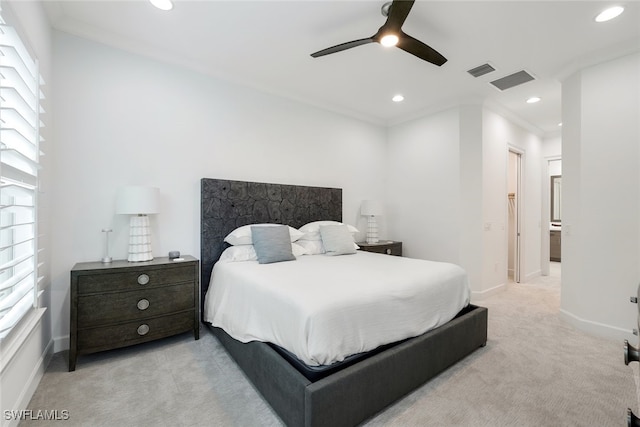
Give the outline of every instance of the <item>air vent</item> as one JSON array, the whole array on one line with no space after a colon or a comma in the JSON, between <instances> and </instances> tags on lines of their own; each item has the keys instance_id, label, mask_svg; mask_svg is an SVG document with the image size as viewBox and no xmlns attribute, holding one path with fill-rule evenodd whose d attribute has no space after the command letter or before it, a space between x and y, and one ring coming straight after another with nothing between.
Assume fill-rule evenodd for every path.
<instances>
[{"instance_id":1,"label":"air vent","mask_svg":"<svg viewBox=\"0 0 640 427\"><path fill-rule=\"evenodd\" d=\"M493 85L499 89L504 91L505 90L532 80L535 78L525 71L523 70L518 72L517 72L499 79L489 82Z\"/></svg>"},{"instance_id":2,"label":"air vent","mask_svg":"<svg viewBox=\"0 0 640 427\"><path fill-rule=\"evenodd\" d=\"M484 64L467 71L471 75L476 78L489 73L495 71L494 67L487 63Z\"/></svg>"}]
</instances>

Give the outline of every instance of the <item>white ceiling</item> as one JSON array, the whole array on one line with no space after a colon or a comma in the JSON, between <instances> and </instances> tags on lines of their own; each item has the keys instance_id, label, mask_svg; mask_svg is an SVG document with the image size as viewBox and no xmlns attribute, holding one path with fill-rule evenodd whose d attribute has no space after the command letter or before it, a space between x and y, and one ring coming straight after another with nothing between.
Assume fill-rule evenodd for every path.
<instances>
[{"instance_id":1,"label":"white ceiling","mask_svg":"<svg viewBox=\"0 0 640 427\"><path fill-rule=\"evenodd\" d=\"M431 46L449 59L441 68L423 61L397 48L386 48L374 43L315 59L309 54L336 44L372 36L385 20L380 11L384 0L322 1L205 1L175 0L175 8L168 12L157 10L145 0L115 1L75 1L45 1L44 5L54 28L165 61L178 64L225 79L380 124L394 124L458 104L483 102L541 135L556 134L561 119L560 80L577 69L640 50L640 4L637 0L625 1L626 11L615 20L599 24L592 18L613 1L416 1L403 27L405 32ZM536 80L501 92L487 82L523 69L535 76ZM472 78L466 71L485 62L492 64L497 70L480 78ZM391 96L400 92L406 97L403 103L392 103ZM543 100L536 104L526 104L525 100L534 94Z\"/></svg>"}]
</instances>

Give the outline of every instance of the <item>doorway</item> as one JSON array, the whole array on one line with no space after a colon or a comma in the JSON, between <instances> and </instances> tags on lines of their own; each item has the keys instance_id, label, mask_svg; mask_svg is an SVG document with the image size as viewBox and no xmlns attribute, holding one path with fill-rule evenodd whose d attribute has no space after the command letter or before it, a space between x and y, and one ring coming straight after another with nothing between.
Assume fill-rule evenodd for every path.
<instances>
[{"instance_id":1,"label":"doorway","mask_svg":"<svg viewBox=\"0 0 640 427\"><path fill-rule=\"evenodd\" d=\"M521 257L521 210L522 188L521 180L522 170L522 153L510 148L508 152L507 192L508 210L507 214L508 222L508 231L507 235L508 243L508 279L513 282L520 283Z\"/></svg>"},{"instance_id":2,"label":"doorway","mask_svg":"<svg viewBox=\"0 0 640 427\"><path fill-rule=\"evenodd\" d=\"M545 158L547 165L546 175L544 176L543 195L543 212L548 212L543 217L542 237L541 241L542 245L542 251L541 270L543 276L553 275L552 268L558 274L560 270L561 250L562 192L561 180L562 172L562 160L560 156L551 156Z\"/></svg>"}]
</instances>

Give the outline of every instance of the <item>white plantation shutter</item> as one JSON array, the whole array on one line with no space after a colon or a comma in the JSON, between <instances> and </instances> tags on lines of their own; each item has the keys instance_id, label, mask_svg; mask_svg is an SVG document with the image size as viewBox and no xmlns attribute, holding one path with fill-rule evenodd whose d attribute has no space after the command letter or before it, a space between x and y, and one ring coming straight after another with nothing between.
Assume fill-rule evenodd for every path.
<instances>
[{"instance_id":1,"label":"white plantation shutter","mask_svg":"<svg viewBox=\"0 0 640 427\"><path fill-rule=\"evenodd\" d=\"M38 70L38 62L33 60L14 28L6 24L0 9L0 342L32 307L37 303L38 286L37 233L37 200L40 147L41 110L40 101L43 97L40 88L42 82Z\"/></svg>"}]
</instances>

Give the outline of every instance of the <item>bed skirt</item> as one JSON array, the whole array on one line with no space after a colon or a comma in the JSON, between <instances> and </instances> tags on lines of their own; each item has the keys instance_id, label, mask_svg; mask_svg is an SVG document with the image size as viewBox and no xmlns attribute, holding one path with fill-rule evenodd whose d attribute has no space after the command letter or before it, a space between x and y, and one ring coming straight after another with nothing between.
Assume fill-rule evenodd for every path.
<instances>
[{"instance_id":1,"label":"bed skirt","mask_svg":"<svg viewBox=\"0 0 640 427\"><path fill-rule=\"evenodd\" d=\"M466 312L438 328L394 346L314 382L310 381L280 355L275 349L263 342L242 343L232 338L221 329L209 325L219 340L256 388L285 423L290 427L353 426L364 421L487 343L487 308L469 305Z\"/></svg>"}]
</instances>

